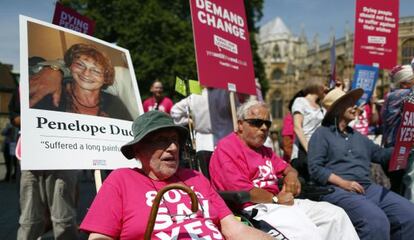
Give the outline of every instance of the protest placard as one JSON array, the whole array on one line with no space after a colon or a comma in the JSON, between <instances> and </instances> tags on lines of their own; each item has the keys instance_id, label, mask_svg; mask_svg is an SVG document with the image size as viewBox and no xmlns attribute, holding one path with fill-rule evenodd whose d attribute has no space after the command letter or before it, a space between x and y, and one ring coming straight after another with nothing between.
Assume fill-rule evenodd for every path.
<instances>
[{"instance_id":1,"label":"protest placard","mask_svg":"<svg viewBox=\"0 0 414 240\"><path fill-rule=\"evenodd\" d=\"M78 32L23 16L20 16L20 44L21 70L20 87L22 127L21 168L25 170L50 169L112 169L122 167L130 167L138 165L136 161L129 161L120 153L120 147L132 139L131 127L132 121L139 114L143 112L140 97L132 63L128 50ZM34 95L41 89L49 91L52 84L61 88L61 93L57 106L52 92L34 102ZM36 83L46 76L51 84L40 87ZM45 75L46 70L60 72L59 77L52 77L52 74Z\"/></svg>"},{"instance_id":2,"label":"protest placard","mask_svg":"<svg viewBox=\"0 0 414 240\"><path fill-rule=\"evenodd\" d=\"M404 104L402 116L401 123L398 130L397 135L396 141L393 153L389 165L389 171L394 171L407 168L407 160L414 143L414 104L409 102L405 102Z\"/></svg>"},{"instance_id":3,"label":"protest placard","mask_svg":"<svg viewBox=\"0 0 414 240\"><path fill-rule=\"evenodd\" d=\"M202 93L202 87L199 82L200 81L195 80L191 80L191 79L187 82L189 82L189 92L193 94L201 95Z\"/></svg>"},{"instance_id":4,"label":"protest placard","mask_svg":"<svg viewBox=\"0 0 414 240\"><path fill-rule=\"evenodd\" d=\"M187 87L185 81L180 78L181 77L176 76L175 89L175 91L179 93L184 96L187 96Z\"/></svg>"},{"instance_id":5,"label":"protest placard","mask_svg":"<svg viewBox=\"0 0 414 240\"><path fill-rule=\"evenodd\" d=\"M52 23L75 31L87 34L92 36L94 32L95 26L95 21L92 20L80 14L74 10L68 7L63 6L63 5L58 2L56 2L55 10Z\"/></svg>"},{"instance_id":6,"label":"protest placard","mask_svg":"<svg viewBox=\"0 0 414 240\"><path fill-rule=\"evenodd\" d=\"M354 64L358 64L375 66L381 69L392 69L397 63L398 39L399 4L399 0L395 0L391 1L387 0L356 0L355 23L354 52Z\"/></svg>"},{"instance_id":7,"label":"protest placard","mask_svg":"<svg viewBox=\"0 0 414 240\"><path fill-rule=\"evenodd\" d=\"M379 69L377 67L362 65L356 65L355 68L354 78L352 82L352 89L359 88L363 88L364 92L363 96L358 100L357 105L358 106L360 106L367 103L370 99L375 88L376 82L378 78Z\"/></svg>"},{"instance_id":8,"label":"protest placard","mask_svg":"<svg viewBox=\"0 0 414 240\"><path fill-rule=\"evenodd\" d=\"M232 91L256 95L252 56L243 0L224 1L214 0L190 0L196 58L197 62L198 78L201 85L209 87L226 89Z\"/></svg>"}]
</instances>

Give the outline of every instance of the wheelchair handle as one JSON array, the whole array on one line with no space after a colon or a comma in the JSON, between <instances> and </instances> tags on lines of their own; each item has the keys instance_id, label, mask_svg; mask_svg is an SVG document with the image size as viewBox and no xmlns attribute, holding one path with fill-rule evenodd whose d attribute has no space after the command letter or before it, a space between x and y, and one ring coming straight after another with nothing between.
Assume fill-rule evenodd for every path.
<instances>
[{"instance_id":1,"label":"wheelchair handle","mask_svg":"<svg viewBox=\"0 0 414 240\"><path fill-rule=\"evenodd\" d=\"M153 202L153 203L147 225L144 237L144 240L150 240L154 228L155 222L159 207L160 202L164 193L172 189L179 189L184 191L190 196L191 200L191 209L194 213L198 211L198 200L195 193L188 186L181 184L177 183L173 183L166 186L160 190L158 192Z\"/></svg>"}]
</instances>

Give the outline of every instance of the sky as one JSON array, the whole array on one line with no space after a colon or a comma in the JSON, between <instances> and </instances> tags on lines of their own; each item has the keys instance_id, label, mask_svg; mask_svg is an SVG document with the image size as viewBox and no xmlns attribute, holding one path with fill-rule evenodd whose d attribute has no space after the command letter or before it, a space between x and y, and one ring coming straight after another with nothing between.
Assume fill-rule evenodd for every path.
<instances>
[{"instance_id":1,"label":"sky","mask_svg":"<svg viewBox=\"0 0 414 240\"><path fill-rule=\"evenodd\" d=\"M48 22L52 21L54 10L56 0L0 0L1 4L0 13L0 62L13 65L13 72L19 72L19 14L28 16Z\"/></svg>"},{"instance_id":2,"label":"sky","mask_svg":"<svg viewBox=\"0 0 414 240\"><path fill-rule=\"evenodd\" d=\"M328 42L332 31L334 31L336 39L344 36L347 23L350 30L353 31L355 22L355 4L356 0L264 0L263 16L257 26L260 26L279 16L294 35L298 36L301 32L301 25L303 25L308 41L312 41L312 40L317 32L319 36L319 42L322 44ZM414 0L400 0L400 17L409 16L414 16Z\"/></svg>"},{"instance_id":3,"label":"sky","mask_svg":"<svg viewBox=\"0 0 414 240\"><path fill-rule=\"evenodd\" d=\"M335 31L336 39L344 36L345 27L347 22L350 29L354 30L354 16L355 0L265 0L262 18L258 24L260 26L279 16L294 35L299 35L301 31L301 25L303 25L309 42L311 41L317 32L321 44L328 42L331 31ZM54 7L56 0L1 0L0 17L0 62L14 65L13 72L19 72L19 30L18 15L21 14L48 22L52 21ZM400 0L400 16L414 16L414 0Z\"/></svg>"}]
</instances>

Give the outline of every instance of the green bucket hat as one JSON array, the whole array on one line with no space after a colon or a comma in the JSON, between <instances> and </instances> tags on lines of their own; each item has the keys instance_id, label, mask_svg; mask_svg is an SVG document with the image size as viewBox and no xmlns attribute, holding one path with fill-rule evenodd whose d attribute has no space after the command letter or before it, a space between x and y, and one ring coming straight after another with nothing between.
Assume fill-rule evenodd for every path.
<instances>
[{"instance_id":1,"label":"green bucket hat","mask_svg":"<svg viewBox=\"0 0 414 240\"><path fill-rule=\"evenodd\" d=\"M131 159L135 157L133 150L133 146L141 141L144 137L153 132L162 129L175 129L179 134L180 142L184 142L188 135L188 132L186 128L179 126L174 124L173 119L167 114L163 112L154 110L155 111L150 111L143 114L137 117L134 121L132 125L132 130L134 139L121 147L121 151L127 159Z\"/></svg>"}]
</instances>

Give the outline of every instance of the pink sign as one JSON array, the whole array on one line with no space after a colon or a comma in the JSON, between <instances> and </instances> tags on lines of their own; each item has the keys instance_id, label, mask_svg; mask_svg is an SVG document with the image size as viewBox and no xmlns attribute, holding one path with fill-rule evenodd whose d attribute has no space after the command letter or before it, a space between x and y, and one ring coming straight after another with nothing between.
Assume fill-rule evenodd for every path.
<instances>
[{"instance_id":1,"label":"pink sign","mask_svg":"<svg viewBox=\"0 0 414 240\"><path fill-rule=\"evenodd\" d=\"M404 106L401 123L398 131L397 136L395 147L389 165L389 171L393 171L402 169L406 169L407 165L407 160L412 147L414 142L414 103L405 102Z\"/></svg>"},{"instance_id":2,"label":"pink sign","mask_svg":"<svg viewBox=\"0 0 414 240\"><path fill-rule=\"evenodd\" d=\"M79 32L87 34L92 36L94 32L95 25L94 21L78 13L72 9L64 6L58 2L56 2L56 5L53 20L53 24L57 25Z\"/></svg>"},{"instance_id":3,"label":"pink sign","mask_svg":"<svg viewBox=\"0 0 414 240\"><path fill-rule=\"evenodd\" d=\"M387 0L356 0L356 6L354 48L354 64L358 64L374 66L383 69L392 69L397 63L398 37L399 9L399 0L395 0L391 1Z\"/></svg>"},{"instance_id":4,"label":"pink sign","mask_svg":"<svg viewBox=\"0 0 414 240\"><path fill-rule=\"evenodd\" d=\"M255 79L253 67L251 50L243 0L222 1L218 0L190 0L195 45L198 73L198 79L202 85L210 87L226 89L232 91L254 95L256 95Z\"/></svg>"}]
</instances>

